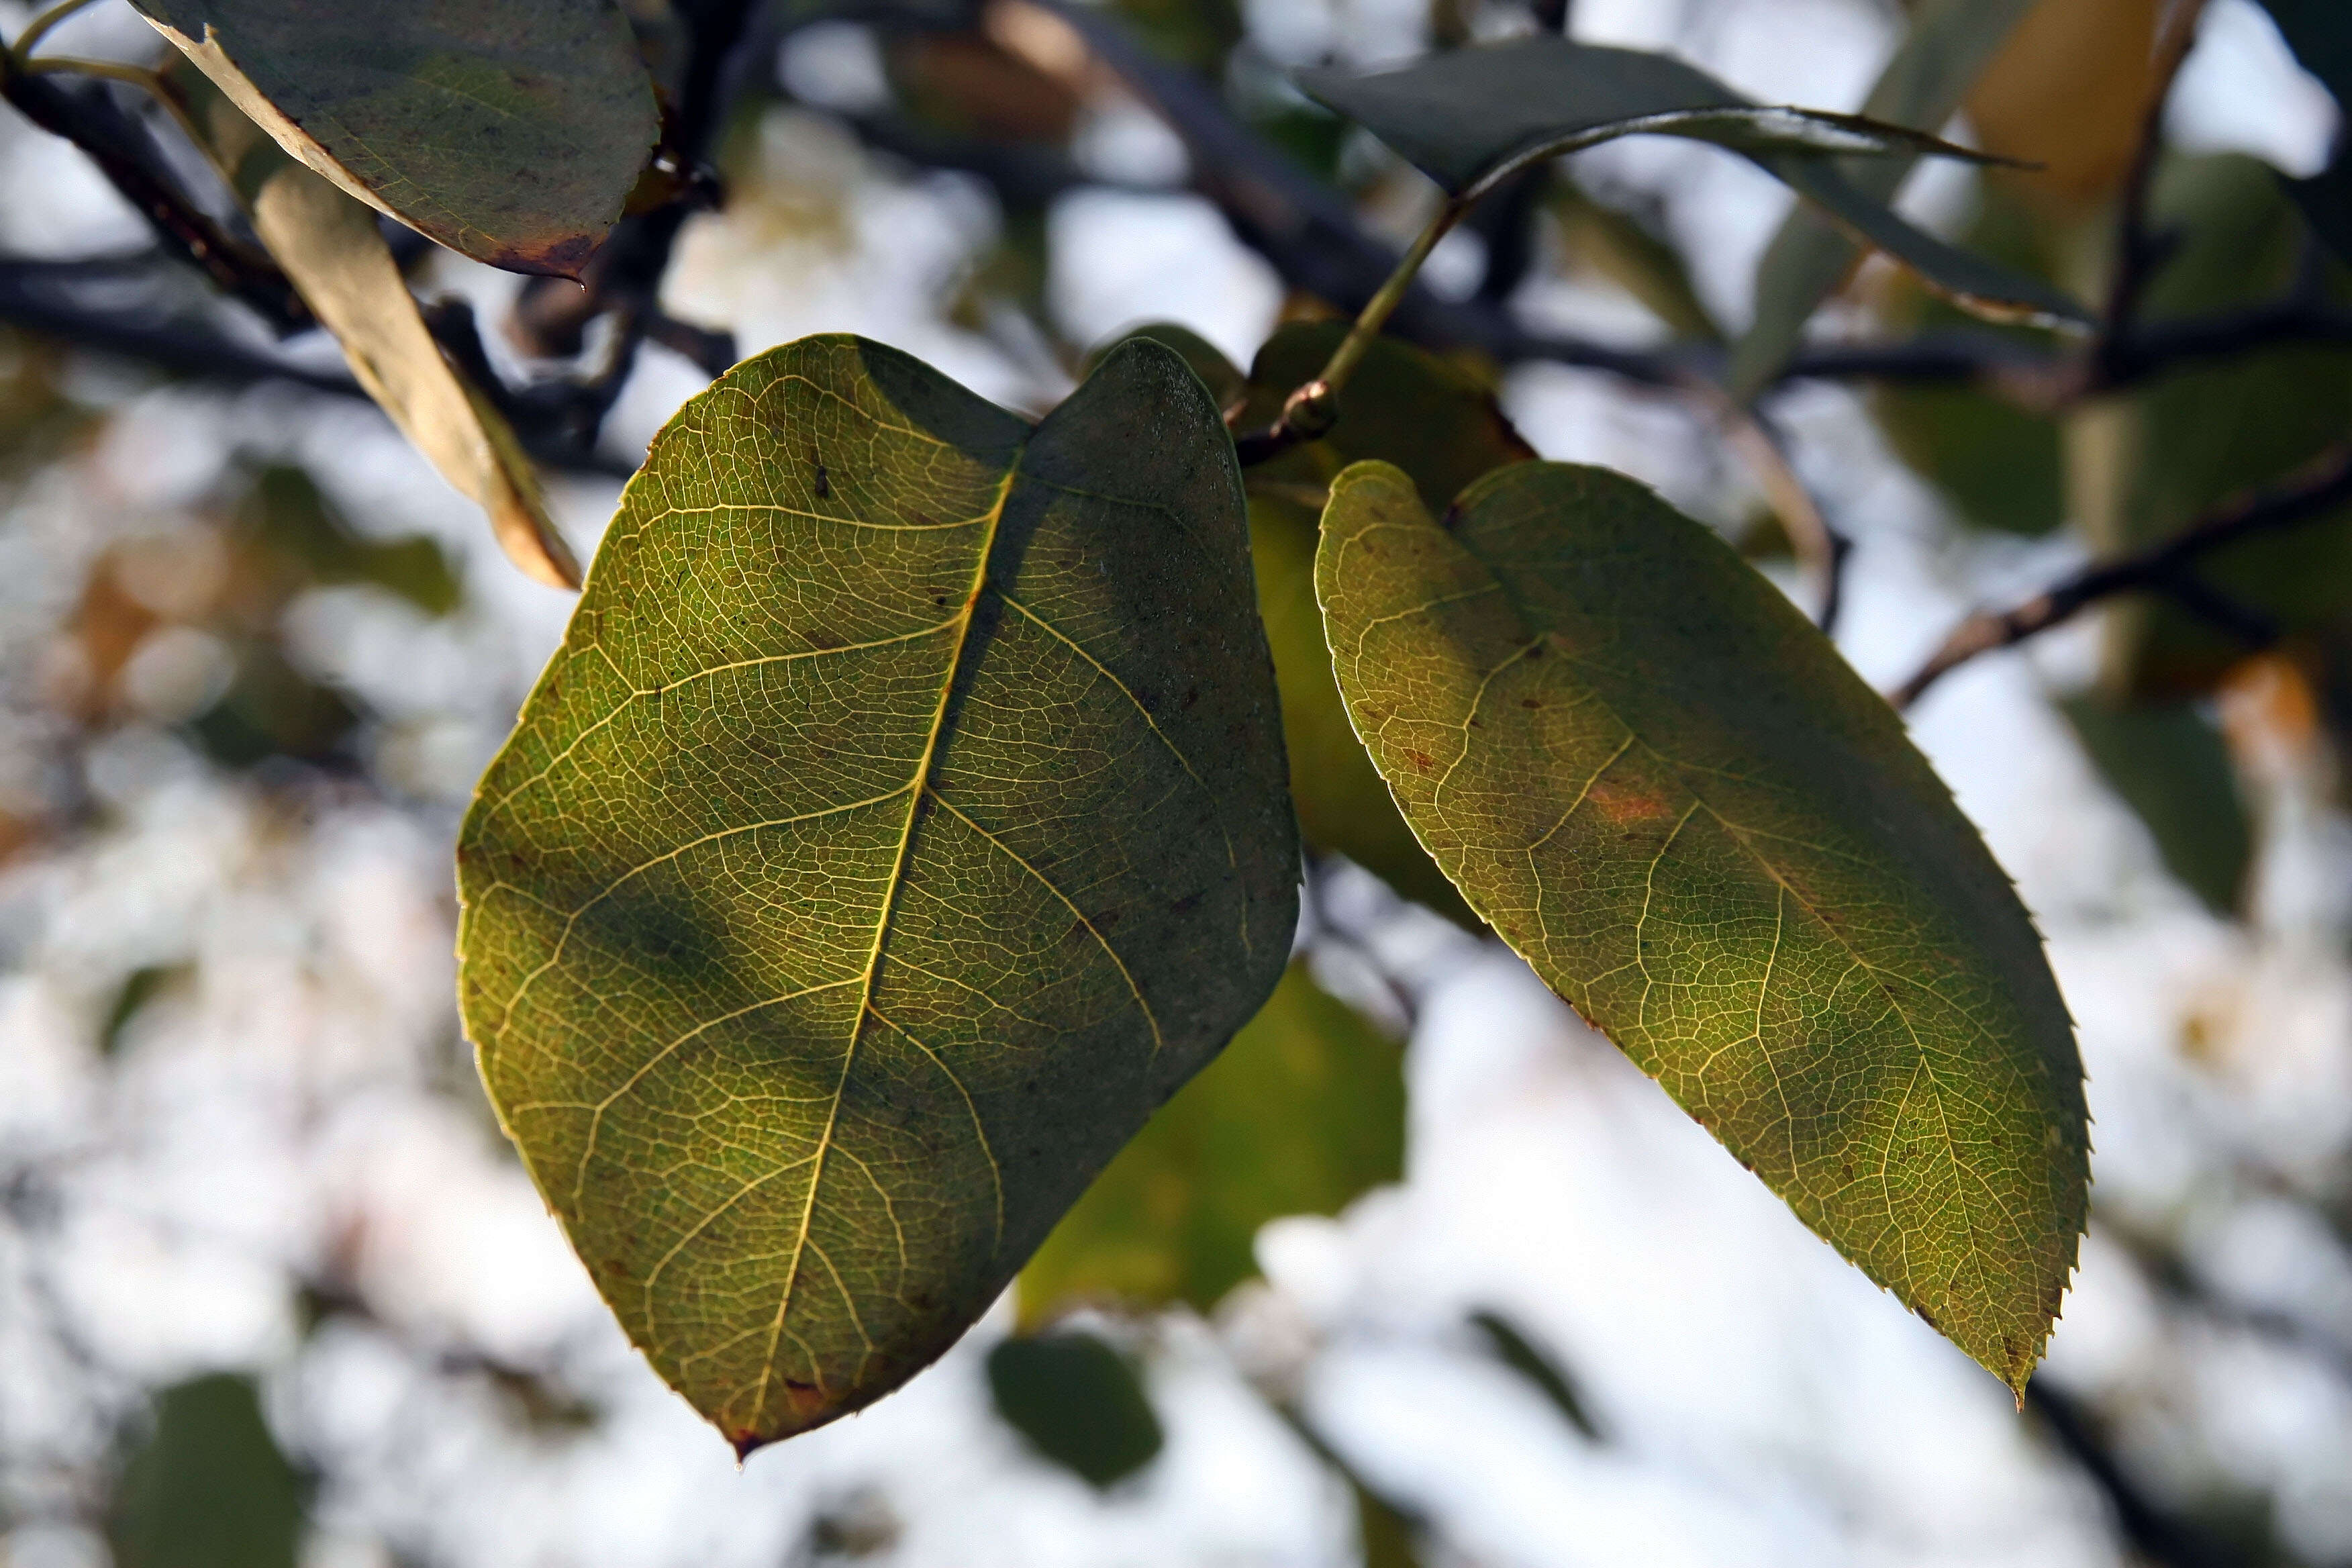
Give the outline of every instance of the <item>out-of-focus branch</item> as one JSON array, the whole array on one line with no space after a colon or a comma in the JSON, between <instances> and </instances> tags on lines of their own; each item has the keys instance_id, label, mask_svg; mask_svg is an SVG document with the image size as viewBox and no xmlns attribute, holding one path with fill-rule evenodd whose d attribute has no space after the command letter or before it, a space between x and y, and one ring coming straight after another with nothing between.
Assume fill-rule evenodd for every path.
<instances>
[{"instance_id":1,"label":"out-of-focus branch","mask_svg":"<svg viewBox=\"0 0 2352 1568\"><path fill-rule=\"evenodd\" d=\"M346 373L319 369L257 349L160 304L154 297L161 256L144 253L133 257L58 260L0 258L0 322L50 337L74 348L142 363L196 381L236 388L278 380L365 403L372 400ZM554 437L548 419L530 428L518 427L518 434L534 458L558 470L625 478L634 468ZM515 395L501 390L492 395L510 403Z\"/></svg>"},{"instance_id":2,"label":"out-of-focus branch","mask_svg":"<svg viewBox=\"0 0 2352 1568\"><path fill-rule=\"evenodd\" d=\"M121 107L109 85L100 80L68 88L56 74L25 68L10 53L0 51L0 95L37 125L74 143L146 220L166 249L197 268L225 291L250 306L276 329L288 332L310 324L310 313L283 274L259 248L235 237L184 190L147 128Z\"/></svg>"},{"instance_id":3,"label":"out-of-focus branch","mask_svg":"<svg viewBox=\"0 0 2352 1568\"><path fill-rule=\"evenodd\" d=\"M1844 564L1853 542L1832 526L1793 468L1777 433L1758 414L1738 405L1715 382L1694 377L1685 384L1691 397L1715 417L1727 445L1745 463L1783 525L1798 560L1816 589L1816 625L1826 634L1833 632L1842 605Z\"/></svg>"},{"instance_id":4,"label":"out-of-focus branch","mask_svg":"<svg viewBox=\"0 0 2352 1568\"><path fill-rule=\"evenodd\" d=\"M2192 1523L2178 1517L2150 1498L2113 1453L2079 1402L2041 1376L2027 1384L2026 1402L2056 1443L2098 1488L2113 1511L2119 1532L2139 1556L2164 1568L2232 1568L2242 1559Z\"/></svg>"},{"instance_id":5,"label":"out-of-focus branch","mask_svg":"<svg viewBox=\"0 0 2352 1568\"><path fill-rule=\"evenodd\" d=\"M2203 558L2228 546L2319 519L2352 499L2352 446L2338 445L2284 485L2225 502L2169 541L2121 559L2081 570L2047 590L2005 611L1973 615L1958 626L1922 667L1889 696L1897 708L1909 706L1942 676L1981 654L2015 645L2064 622L2090 605L2127 592L2157 591L2186 595L2189 607L2229 617L2216 595L2194 579L2194 570Z\"/></svg>"},{"instance_id":6,"label":"out-of-focus branch","mask_svg":"<svg viewBox=\"0 0 2352 1568\"><path fill-rule=\"evenodd\" d=\"M2171 88L2195 38L2203 0L2183 0L2168 8L2155 43L2155 71L2134 160L2122 189L2116 229L2115 265L2094 359L2102 362L2132 334L2147 289L2174 247L2171 237L2150 229L2149 208L2154 175L2163 150L2163 118Z\"/></svg>"}]
</instances>

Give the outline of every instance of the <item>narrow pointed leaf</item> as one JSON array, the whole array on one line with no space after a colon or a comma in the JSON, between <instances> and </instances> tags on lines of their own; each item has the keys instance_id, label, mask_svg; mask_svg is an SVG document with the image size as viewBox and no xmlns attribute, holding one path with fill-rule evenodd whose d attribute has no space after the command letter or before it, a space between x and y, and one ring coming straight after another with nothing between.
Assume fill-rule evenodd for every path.
<instances>
[{"instance_id":1,"label":"narrow pointed leaf","mask_svg":"<svg viewBox=\"0 0 2352 1568\"><path fill-rule=\"evenodd\" d=\"M1359 121L1454 195L1475 197L1526 163L1630 134L1669 134L1706 141L1744 154L1821 207L1848 233L1885 250L1955 298L2000 319L2088 325L2082 307L2048 285L1957 250L1915 226L1841 175L1833 160L1838 154L1906 158L1925 153L1985 162L1982 155L1914 129L1859 115L1755 104L1702 70L1663 55L1577 44L1543 33L1505 44L1449 51L1394 70L1361 75L1338 70L1301 72L1300 83L1310 95Z\"/></svg>"},{"instance_id":2,"label":"narrow pointed leaf","mask_svg":"<svg viewBox=\"0 0 2352 1568\"><path fill-rule=\"evenodd\" d=\"M1528 163L1630 134L1668 134L1706 141L1750 154L1775 152L1880 155L1927 151L1973 161L1979 154L1920 132L1850 114L1756 104L1702 70L1662 54L1573 43L1557 35L1538 34L1506 43L1446 51L1399 68L1364 74L1332 68L1297 73L1307 94L1363 125L1454 195L1475 195Z\"/></svg>"},{"instance_id":3,"label":"narrow pointed leaf","mask_svg":"<svg viewBox=\"0 0 2352 1568\"><path fill-rule=\"evenodd\" d=\"M1020 1276L1021 1320L1037 1325L1087 1301L1150 1308L1183 1300L1205 1314L1235 1285L1256 1273L1253 1241L1265 1222L1289 1214L1333 1215L1373 1185L1402 1179L1406 1113L1401 1049L1363 1016L1318 985L1303 963L1294 963L1264 1007L1216 1059L1155 1115L1062 1220Z\"/></svg>"},{"instance_id":4,"label":"narrow pointed leaf","mask_svg":"<svg viewBox=\"0 0 2352 1568\"><path fill-rule=\"evenodd\" d=\"M2073 1264L2085 1209L2086 1119L2072 1027L2030 921L2000 871L1887 707L1779 593L1710 533L1633 481L1603 470L1549 463L1506 468L1470 487L1439 525L1399 470L1366 462L1340 476L1326 515L1317 573L1340 687L1358 728L1422 840L1496 931L1823 1237L2015 1389L2038 1360Z\"/></svg>"},{"instance_id":5,"label":"narrow pointed leaf","mask_svg":"<svg viewBox=\"0 0 2352 1568\"><path fill-rule=\"evenodd\" d=\"M1230 442L1197 378L1165 347L1130 342L1034 428L895 351L845 336L785 345L737 367L672 420L625 492L566 637L488 774L459 837L461 1005L493 1102L607 1300L656 1370L743 1449L863 1407L935 1359L990 1303L1116 1150L1253 1015L1283 972L1295 921L1297 858L1269 658L1254 614L1241 488Z\"/></svg>"},{"instance_id":6,"label":"narrow pointed leaf","mask_svg":"<svg viewBox=\"0 0 2352 1568\"><path fill-rule=\"evenodd\" d=\"M356 197L459 252L511 270L575 277L617 217L651 151L657 131L652 88L623 15L609 0L408 0L369 7L328 0L135 0L142 14L293 156Z\"/></svg>"},{"instance_id":7,"label":"narrow pointed leaf","mask_svg":"<svg viewBox=\"0 0 2352 1568\"><path fill-rule=\"evenodd\" d=\"M1932 0L1916 8L1908 31L1863 105L1862 114L1873 119L1932 130L1947 121L2034 0ZM1851 272L1862 251L1853 239L1806 205L1791 209L1758 265L1755 318L1735 350L1728 379L1734 398L1747 403L1776 374L1799 345L1806 322ZM1916 162L1912 155L1897 154L1848 163L1840 171L1864 195L1879 203L1890 203Z\"/></svg>"},{"instance_id":8,"label":"narrow pointed leaf","mask_svg":"<svg viewBox=\"0 0 2352 1568\"><path fill-rule=\"evenodd\" d=\"M1848 232L1902 263L1937 291L1976 315L1990 320L2078 331L2087 331L2092 319L2079 302L2055 286L1979 254L1955 246L1909 223L1890 206L1854 186L1833 160L1769 153L1757 160Z\"/></svg>"}]
</instances>

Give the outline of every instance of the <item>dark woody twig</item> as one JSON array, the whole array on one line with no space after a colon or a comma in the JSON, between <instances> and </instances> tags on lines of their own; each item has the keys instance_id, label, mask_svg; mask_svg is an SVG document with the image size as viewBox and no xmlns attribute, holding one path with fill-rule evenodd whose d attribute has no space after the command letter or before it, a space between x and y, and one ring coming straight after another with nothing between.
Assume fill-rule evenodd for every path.
<instances>
[{"instance_id":1,"label":"dark woody twig","mask_svg":"<svg viewBox=\"0 0 2352 1568\"><path fill-rule=\"evenodd\" d=\"M1981 654L2015 645L2064 622L2092 605L2127 592L2177 591L2186 583L2195 595L2194 569L2210 554L2258 536L2280 531L2323 517L2352 499L2352 445L2332 448L2285 485L2226 502L2162 544L2115 561L2084 569L2007 611L1972 615L1958 626L1921 668L1889 697L1897 708L1908 707L1945 674Z\"/></svg>"}]
</instances>

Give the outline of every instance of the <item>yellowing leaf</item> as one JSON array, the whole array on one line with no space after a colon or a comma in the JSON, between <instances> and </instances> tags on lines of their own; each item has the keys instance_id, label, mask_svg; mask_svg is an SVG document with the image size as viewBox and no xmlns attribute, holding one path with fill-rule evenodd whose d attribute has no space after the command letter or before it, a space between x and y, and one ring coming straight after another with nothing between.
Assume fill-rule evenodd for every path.
<instances>
[{"instance_id":1,"label":"yellowing leaf","mask_svg":"<svg viewBox=\"0 0 2352 1568\"><path fill-rule=\"evenodd\" d=\"M257 231L319 321L336 336L360 384L451 484L482 506L503 549L522 571L552 587L577 588L580 566L547 513L534 470L506 420L448 360L426 327L370 210L301 167L285 163L262 183L251 204Z\"/></svg>"},{"instance_id":2,"label":"yellowing leaf","mask_svg":"<svg viewBox=\"0 0 2352 1568\"><path fill-rule=\"evenodd\" d=\"M1216 409L1175 353L1148 341L1126 344L1036 427L890 349L849 337L819 337L749 360L687 405L656 441L604 542L572 625L460 830L460 1004L492 1100L608 1303L658 1373L744 1450L862 1408L934 1360L986 1308L1111 1155L1254 1014L1282 973L1295 925L1298 858L1269 658L1254 611L1240 479Z\"/></svg>"},{"instance_id":3,"label":"yellowing leaf","mask_svg":"<svg viewBox=\"0 0 2352 1568\"><path fill-rule=\"evenodd\" d=\"M622 13L607 0L401 0L371 7L328 0L135 0L141 12L289 153L352 195L466 255L513 270L575 277L615 220L657 134L653 90Z\"/></svg>"},{"instance_id":4,"label":"yellowing leaf","mask_svg":"<svg viewBox=\"0 0 2352 1568\"><path fill-rule=\"evenodd\" d=\"M2084 1223L2088 1142L2071 1025L2031 923L1999 868L1887 707L1778 592L1705 529L1622 475L1554 463L1507 468L1470 487L1439 525L1401 471L1365 462L1341 475L1326 514L1317 574L1339 685L1358 729L1423 843L1497 932L1824 1237L2015 1389L2023 1387L2056 1313Z\"/></svg>"},{"instance_id":5,"label":"yellowing leaf","mask_svg":"<svg viewBox=\"0 0 2352 1568\"><path fill-rule=\"evenodd\" d=\"M1987 151L2035 166L2000 174L1998 179L2063 208L2081 208L2102 198L2122 180L2136 155L2151 96L2158 88L2157 31L2168 0L2039 0L1965 97L1967 112Z\"/></svg>"},{"instance_id":6,"label":"yellowing leaf","mask_svg":"<svg viewBox=\"0 0 2352 1568\"><path fill-rule=\"evenodd\" d=\"M1352 1008L1322 990L1301 963L1293 964L1264 1008L1213 1063L1160 1110L1058 1225L1019 1278L1023 1322L1038 1324L1083 1301L1151 1307L1181 1300L1205 1313L1235 1284L1255 1274L1254 1237L1266 1221L1290 1214L1334 1215L1362 1192L1402 1176L1405 1108L1400 1049Z\"/></svg>"}]
</instances>

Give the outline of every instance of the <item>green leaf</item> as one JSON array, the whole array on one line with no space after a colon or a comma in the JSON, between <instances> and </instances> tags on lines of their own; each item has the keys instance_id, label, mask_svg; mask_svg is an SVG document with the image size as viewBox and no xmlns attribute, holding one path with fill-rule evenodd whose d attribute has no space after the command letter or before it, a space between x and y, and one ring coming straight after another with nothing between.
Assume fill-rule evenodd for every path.
<instances>
[{"instance_id":1,"label":"green leaf","mask_svg":"<svg viewBox=\"0 0 2352 1568\"><path fill-rule=\"evenodd\" d=\"M1215 405L1223 411L1243 397L1247 378L1220 350L1189 328L1171 322L1150 322L1131 330L1089 356L1088 371L1121 343L1135 338L1150 339L1175 352L1203 383Z\"/></svg>"},{"instance_id":2,"label":"green leaf","mask_svg":"<svg viewBox=\"0 0 2352 1568\"><path fill-rule=\"evenodd\" d=\"M131 971L118 987L98 1030L97 1042L100 1054L110 1058L120 1054L131 1025L153 1003L168 992L188 982L195 974L193 963L147 964Z\"/></svg>"},{"instance_id":3,"label":"green leaf","mask_svg":"<svg viewBox=\"0 0 2352 1568\"><path fill-rule=\"evenodd\" d=\"M306 1485L280 1451L263 1416L253 1381L244 1375L216 1372L165 1388L157 1399L154 1431L129 1459L116 1485L109 1519L110 1542L117 1568L294 1568L304 1523Z\"/></svg>"},{"instance_id":4,"label":"green leaf","mask_svg":"<svg viewBox=\"0 0 2352 1568\"><path fill-rule=\"evenodd\" d=\"M1138 1373L1117 1350L1091 1332L1063 1331L1033 1337L1012 1337L999 1342L988 1358L987 1372L994 1409L1038 1454L1098 1489L1107 1489L1146 1467L1164 1447L1164 1433Z\"/></svg>"},{"instance_id":5,"label":"green leaf","mask_svg":"<svg viewBox=\"0 0 2352 1568\"><path fill-rule=\"evenodd\" d=\"M1274 481L1318 491L1350 462L1377 455L1412 475L1432 510L1443 509L1466 485L1493 468L1537 456L1502 412L1490 382L1466 368L1393 338L1375 337L1339 398L1338 420L1326 436L1250 470L1254 489ZM1346 321L1286 323L1259 351L1252 365L1244 404L1234 425L1244 432L1272 426L1292 391L1318 375L1349 330Z\"/></svg>"},{"instance_id":6,"label":"green leaf","mask_svg":"<svg viewBox=\"0 0 2352 1568\"><path fill-rule=\"evenodd\" d=\"M1989 531L2037 538L2055 531L2067 517L2063 431L2053 418L2028 411L1998 395L1969 386L1922 386L1886 384L1870 389L1870 406L1895 455L1937 489L1963 523Z\"/></svg>"},{"instance_id":7,"label":"green leaf","mask_svg":"<svg viewBox=\"0 0 2352 1568\"><path fill-rule=\"evenodd\" d=\"M1318 536L1317 512L1293 500L1258 495L1250 500L1250 516L1259 608L1276 665L1293 799L1302 834L1312 847L1340 855L1381 878L1391 889L1475 933L1485 926L1415 838L1349 721L1337 685L1314 585L1314 560Z\"/></svg>"},{"instance_id":8,"label":"green leaf","mask_svg":"<svg viewBox=\"0 0 2352 1568\"><path fill-rule=\"evenodd\" d=\"M1575 44L1554 34L1538 34L1503 44L1453 50L1397 69L1366 75L1329 69L1299 73L1307 93L1364 125L1454 195L1472 199L1528 163L1629 134L1669 134L1709 142L1746 155L1811 201L1843 227L1915 269L1950 296L1999 319L2088 326L2088 317L2075 301L2047 285L1959 251L1916 227L1845 179L1830 155L1913 156L1923 153L1979 162L1982 156L1919 131L1856 115L1755 104L1706 73L1664 55Z\"/></svg>"},{"instance_id":9,"label":"green leaf","mask_svg":"<svg viewBox=\"0 0 2352 1568\"><path fill-rule=\"evenodd\" d=\"M1206 1313L1236 1284L1256 1274L1254 1238L1266 1221L1292 1214L1334 1215L1369 1188L1402 1178L1405 1108L1400 1049L1356 1011L1320 989L1302 963L1293 963L1264 1008L1214 1061L1158 1112L1063 1219L1019 1278L1023 1322L1042 1324L1081 1301L1105 1301L1148 1308L1181 1300Z\"/></svg>"},{"instance_id":10,"label":"green leaf","mask_svg":"<svg viewBox=\"0 0 2352 1568\"><path fill-rule=\"evenodd\" d=\"M2099 773L2149 829L2165 866L2216 914L2229 919L2238 912L2252 851L2252 831L2231 752L2216 724L2186 703L2159 708L2119 707L2093 693L2064 699L2059 706Z\"/></svg>"},{"instance_id":11,"label":"green leaf","mask_svg":"<svg viewBox=\"0 0 2352 1568\"><path fill-rule=\"evenodd\" d=\"M1762 157L1757 161L1853 235L1902 263L1936 291L1973 314L1990 321L2087 331L2092 318L2071 296L2043 280L1950 244L1911 225L1890 207L1852 184L1834 160L1779 155Z\"/></svg>"},{"instance_id":12,"label":"green leaf","mask_svg":"<svg viewBox=\"0 0 2352 1568\"><path fill-rule=\"evenodd\" d=\"M292 156L359 199L460 253L508 269L575 278L619 216L658 132L652 88L625 20L610 0L410 0L369 8L329 0L135 0L140 11Z\"/></svg>"},{"instance_id":13,"label":"green leaf","mask_svg":"<svg viewBox=\"0 0 2352 1568\"><path fill-rule=\"evenodd\" d=\"M241 511L240 521L264 549L299 567L310 581L322 584L369 584L401 597L429 616L444 616L455 609L463 594L458 579L439 545L432 538L415 533L391 540L373 539L358 532L323 496L305 469L275 464L262 471Z\"/></svg>"},{"instance_id":14,"label":"green leaf","mask_svg":"<svg viewBox=\"0 0 2352 1568\"><path fill-rule=\"evenodd\" d=\"M1861 110L1871 119L1932 130L1946 122L2035 0L1928 0L1916 9L1905 39L1883 71ZM1790 211L1758 265L1753 322L1734 351L1728 375L1729 392L1744 404L1772 380L1800 344L1806 321L1850 275L1862 252L1853 240L1816 211L1801 205ZM1891 202L1917 160L1912 155L1898 153L1845 163L1840 171L1861 194L1878 203Z\"/></svg>"},{"instance_id":15,"label":"green leaf","mask_svg":"<svg viewBox=\"0 0 2352 1568\"><path fill-rule=\"evenodd\" d=\"M1269 658L1254 611L1240 479L1215 407L1171 351L1130 342L1034 428L895 350L842 335L802 340L740 364L673 418L623 497L572 623L460 830L460 1002L493 1102L607 1300L657 1371L744 1450L863 1407L935 1359L989 1304L1110 1156L1257 1010L1288 958L1299 866Z\"/></svg>"},{"instance_id":16,"label":"green leaf","mask_svg":"<svg viewBox=\"0 0 2352 1568\"><path fill-rule=\"evenodd\" d=\"M1597 269L1622 289L1677 337L1719 345L1724 341L1724 331L1698 294L1681 251L1629 214L1591 197L1563 174L1556 174L1547 201L1570 255Z\"/></svg>"},{"instance_id":17,"label":"green leaf","mask_svg":"<svg viewBox=\"0 0 2352 1568\"><path fill-rule=\"evenodd\" d=\"M1475 197L1521 166L1629 134L1667 134L1706 141L1752 155L1783 152L1881 155L1927 151L1974 161L1979 154L1920 132L1850 114L1756 104L1695 67L1657 53L1576 44L1558 35L1539 33L1514 40L1433 54L1402 68L1362 74L1337 68L1300 71L1297 78L1307 95L1362 124L1453 195Z\"/></svg>"},{"instance_id":18,"label":"green leaf","mask_svg":"<svg viewBox=\"0 0 2352 1568\"><path fill-rule=\"evenodd\" d=\"M1365 462L1341 475L1324 519L1317 582L1349 713L1423 842L1497 932L1824 1237L2013 1388L2021 1388L2048 1336L2084 1226L2087 1147L2081 1074L2070 1023L2029 919L2000 869L1886 706L1779 592L1714 536L1632 480L1604 470L1549 463L1502 469L1465 491L1440 526L1398 469Z\"/></svg>"}]
</instances>

